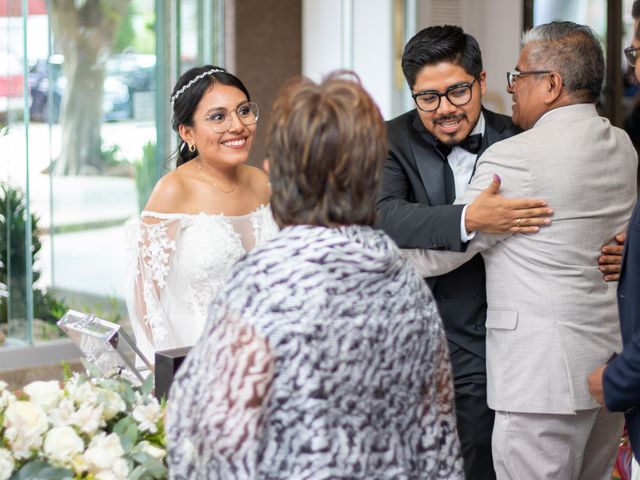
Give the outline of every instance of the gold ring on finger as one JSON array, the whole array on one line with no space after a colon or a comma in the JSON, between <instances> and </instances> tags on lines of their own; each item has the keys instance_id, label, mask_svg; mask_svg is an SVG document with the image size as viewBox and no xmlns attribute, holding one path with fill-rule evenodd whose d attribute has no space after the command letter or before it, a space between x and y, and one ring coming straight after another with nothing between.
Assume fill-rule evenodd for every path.
<instances>
[{"instance_id":1,"label":"gold ring on finger","mask_svg":"<svg viewBox=\"0 0 640 480\"><path fill-rule=\"evenodd\" d=\"M520 227L521 225L521 220L522 222L521 218L517 218L516 221L516 227Z\"/></svg>"}]
</instances>

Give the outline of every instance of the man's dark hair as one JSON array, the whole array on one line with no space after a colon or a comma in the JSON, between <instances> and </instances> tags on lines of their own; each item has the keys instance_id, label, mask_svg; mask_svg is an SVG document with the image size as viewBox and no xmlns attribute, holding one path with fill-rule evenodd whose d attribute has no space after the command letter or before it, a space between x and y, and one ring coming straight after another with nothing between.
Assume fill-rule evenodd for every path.
<instances>
[{"instance_id":1,"label":"man's dark hair","mask_svg":"<svg viewBox=\"0 0 640 480\"><path fill-rule=\"evenodd\" d=\"M635 0L632 7L632 17L635 19L640 19L640 0Z\"/></svg>"},{"instance_id":2,"label":"man's dark hair","mask_svg":"<svg viewBox=\"0 0 640 480\"><path fill-rule=\"evenodd\" d=\"M402 69L410 88L413 88L418 74L423 67L444 62L449 62L460 66L470 75L477 77L483 70L480 47L476 39L472 36L466 33L458 26L445 25L424 28L411 38L405 47L402 58Z\"/></svg>"}]
</instances>

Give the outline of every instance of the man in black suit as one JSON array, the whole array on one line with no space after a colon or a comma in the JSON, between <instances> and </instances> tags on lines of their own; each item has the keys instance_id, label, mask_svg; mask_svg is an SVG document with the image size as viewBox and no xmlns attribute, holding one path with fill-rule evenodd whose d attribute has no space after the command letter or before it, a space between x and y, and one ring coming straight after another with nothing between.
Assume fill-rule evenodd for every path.
<instances>
[{"instance_id":1,"label":"man in black suit","mask_svg":"<svg viewBox=\"0 0 640 480\"><path fill-rule=\"evenodd\" d=\"M402 58L402 67L417 108L388 122L389 152L383 176L383 185L378 200L379 227L386 231L402 248L420 248L464 251L474 231L533 233L542 225L548 224L551 211L543 200L508 200L498 194L499 182L497 178L472 204L452 205L455 198L463 192L473 173L477 158L489 145L518 133L510 118L484 109L481 104L486 78L477 41L457 26L438 26L422 29L407 43ZM486 304L484 262L479 255L449 274L428 279L446 329L453 370L457 421L467 479L495 479L491 450L491 438L494 416L486 402L485 334Z\"/></svg>"}]
</instances>

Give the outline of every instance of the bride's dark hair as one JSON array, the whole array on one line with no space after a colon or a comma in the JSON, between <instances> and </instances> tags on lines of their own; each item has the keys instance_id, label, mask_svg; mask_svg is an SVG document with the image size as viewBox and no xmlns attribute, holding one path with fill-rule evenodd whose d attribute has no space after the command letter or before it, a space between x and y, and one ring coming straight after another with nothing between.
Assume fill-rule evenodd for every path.
<instances>
[{"instance_id":1,"label":"bride's dark hair","mask_svg":"<svg viewBox=\"0 0 640 480\"><path fill-rule=\"evenodd\" d=\"M209 88L217 82L223 85L236 87L246 95L247 101L251 100L249 92L239 78L220 67L209 65L195 67L182 74L176 83L171 96L171 101L173 110L172 129L177 133L180 125L193 126L193 116L202 98ZM198 151L190 152L186 143L180 138L178 149L175 155L177 167L196 157Z\"/></svg>"}]
</instances>

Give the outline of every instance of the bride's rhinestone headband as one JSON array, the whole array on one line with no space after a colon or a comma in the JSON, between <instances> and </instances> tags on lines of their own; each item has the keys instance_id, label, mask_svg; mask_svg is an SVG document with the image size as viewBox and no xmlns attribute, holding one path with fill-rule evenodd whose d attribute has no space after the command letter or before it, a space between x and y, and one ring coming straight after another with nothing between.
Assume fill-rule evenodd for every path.
<instances>
[{"instance_id":1,"label":"bride's rhinestone headband","mask_svg":"<svg viewBox=\"0 0 640 480\"><path fill-rule=\"evenodd\" d=\"M185 85L178 90L170 99L171 104L172 108L179 97L181 95L193 85L200 80L206 77L215 73L226 73L225 69L217 68L213 68L197 76L190 81Z\"/></svg>"}]
</instances>

